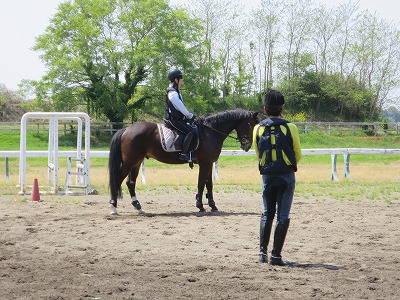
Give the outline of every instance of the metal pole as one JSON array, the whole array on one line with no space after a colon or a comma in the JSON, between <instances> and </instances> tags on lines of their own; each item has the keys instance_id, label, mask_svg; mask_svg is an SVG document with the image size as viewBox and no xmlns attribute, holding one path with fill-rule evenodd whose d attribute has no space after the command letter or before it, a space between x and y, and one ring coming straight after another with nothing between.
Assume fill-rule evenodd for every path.
<instances>
[{"instance_id":1,"label":"metal pole","mask_svg":"<svg viewBox=\"0 0 400 300\"><path fill-rule=\"evenodd\" d=\"M8 157L5 157L5 171L6 181L8 184L9 180L9 161Z\"/></svg>"}]
</instances>

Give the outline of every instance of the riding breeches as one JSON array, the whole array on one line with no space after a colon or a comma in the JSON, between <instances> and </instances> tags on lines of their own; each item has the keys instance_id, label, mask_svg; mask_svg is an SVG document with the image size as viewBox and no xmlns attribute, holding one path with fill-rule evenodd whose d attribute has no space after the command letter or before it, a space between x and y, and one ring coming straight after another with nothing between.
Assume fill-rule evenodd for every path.
<instances>
[{"instance_id":1,"label":"riding breeches","mask_svg":"<svg viewBox=\"0 0 400 300\"><path fill-rule=\"evenodd\" d=\"M273 219L276 212L277 216L277 221L283 221L289 218L289 216L293 199L295 187L295 175L293 171L289 173L280 175L262 175L262 196L264 208L264 215L269 219Z\"/></svg>"}]
</instances>

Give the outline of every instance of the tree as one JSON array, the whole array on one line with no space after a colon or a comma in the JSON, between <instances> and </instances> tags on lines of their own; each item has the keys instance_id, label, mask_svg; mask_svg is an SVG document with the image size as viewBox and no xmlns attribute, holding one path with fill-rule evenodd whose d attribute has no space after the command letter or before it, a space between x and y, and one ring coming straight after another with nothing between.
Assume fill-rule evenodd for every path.
<instances>
[{"instance_id":1,"label":"tree","mask_svg":"<svg viewBox=\"0 0 400 300\"><path fill-rule=\"evenodd\" d=\"M6 122L19 121L23 115L26 111L24 107L24 100L21 95L6 88L6 86L0 83L0 122Z\"/></svg>"},{"instance_id":2,"label":"tree","mask_svg":"<svg viewBox=\"0 0 400 300\"><path fill-rule=\"evenodd\" d=\"M129 117L133 121L139 118L160 118L164 115L166 75L171 65L181 68L185 75L185 84L182 90L186 105L198 114L235 107L259 107L263 91L280 86L288 100L287 109L291 107L290 101L300 101L292 105L310 113L311 118L320 117L355 120L359 109L368 110L368 115L360 114L365 119L374 120L388 103L389 92L400 83L400 32L394 24L388 23L367 12L358 12L358 2L348 2L332 8L319 5L313 0L280 1L276 0L261 0L260 5L247 17L235 0L192 0L187 10L171 8L165 0L69 0L62 4L43 35L38 37L35 49L41 52L49 70L40 82L31 82L24 87L36 90L36 99L32 104L40 105L40 109L67 110L84 110L96 117L121 122ZM326 109L331 102L338 106L333 110Z\"/></svg>"},{"instance_id":3,"label":"tree","mask_svg":"<svg viewBox=\"0 0 400 300\"><path fill-rule=\"evenodd\" d=\"M274 79L273 64L276 63L276 49L278 46L279 35L281 34L282 27L279 26L279 16L283 11L283 6L280 1L270 0L261 0L259 7L255 10L254 15L253 22L255 37L256 41L251 43L257 46L258 51L257 56L258 63L256 69L258 69L259 79L259 86L257 86L258 92L263 91L273 86Z\"/></svg>"},{"instance_id":4,"label":"tree","mask_svg":"<svg viewBox=\"0 0 400 300\"><path fill-rule=\"evenodd\" d=\"M334 60L334 51L332 51L332 41L335 35L339 30L342 23L342 15L335 13L333 9L328 10L326 7L321 5L314 10L313 19L314 29L313 33L313 38L316 46L315 55L316 55L315 62L316 70L325 73L327 73L329 65L329 60Z\"/></svg>"},{"instance_id":5,"label":"tree","mask_svg":"<svg viewBox=\"0 0 400 300\"><path fill-rule=\"evenodd\" d=\"M400 83L400 77L399 73L400 69L400 51L399 47L400 41L400 31L391 24L379 19L376 14L372 15L367 12L362 17L356 29L358 38L352 44L353 54L357 62L357 72L358 80L363 87L372 91L374 95L374 99L369 108L369 119L373 119L380 114L385 103L389 90Z\"/></svg>"},{"instance_id":6,"label":"tree","mask_svg":"<svg viewBox=\"0 0 400 300\"><path fill-rule=\"evenodd\" d=\"M284 53L284 68L286 72L286 79L290 84L293 78L298 74L299 68L299 62L303 52L305 51L307 43L310 39L311 25L311 10L308 8L312 7L312 0L297 0L289 3L285 8L286 18L285 30L286 34L286 42L287 52Z\"/></svg>"},{"instance_id":7,"label":"tree","mask_svg":"<svg viewBox=\"0 0 400 300\"><path fill-rule=\"evenodd\" d=\"M149 82L154 72L162 72L166 78L167 69L172 65L180 65L184 67L187 63L186 54L191 55L189 49L196 40L196 22L190 20L182 10L171 8L165 0L148 0L144 1L124 0L71 0L61 4L56 15L52 19L44 34L38 37L34 49L43 52L42 58L50 69L43 80L51 91L51 100L56 104L71 103L73 107L85 102L87 111L100 117L104 117L113 122L122 122L133 111L140 109L151 96L151 93L142 92L140 98L130 102L140 86Z\"/></svg>"},{"instance_id":8,"label":"tree","mask_svg":"<svg viewBox=\"0 0 400 300\"><path fill-rule=\"evenodd\" d=\"M224 0L192 0L190 4L190 13L193 18L199 20L201 27L201 46L194 60L194 64L198 67L198 76L197 81L199 96L204 100L208 101L212 104L219 95L218 87L217 83L220 70L220 65L218 64L217 57L216 41L220 32L220 28L224 21L224 17L220 15L224 13Z\"/></svg>"}]
</instances>

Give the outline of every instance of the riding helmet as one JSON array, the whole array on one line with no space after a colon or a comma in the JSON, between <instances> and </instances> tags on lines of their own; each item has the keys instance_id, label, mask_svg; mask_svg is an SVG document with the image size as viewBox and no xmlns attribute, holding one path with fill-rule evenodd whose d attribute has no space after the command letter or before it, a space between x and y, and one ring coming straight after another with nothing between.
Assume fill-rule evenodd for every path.
<instances>
[{"instance_id":1,"label":"riding helmet","mask_svg":"<svg viewBox=\"0 0 400 300\"><path fill-rule=\"evenodd\" d=\"M175 78L176 78L180 79L183 78L183 74L182 71L176 68L177 69L172 69L174 70L169 71L168 75L168 79L172 82L174 82Z\"/></svg>"},{"instance_id":2,"label":"riding helmet","mask_svg":"<svg viewBox=\"0 0 400 300\"><path fill-rule=\"evenodd\" d=\"M284 96L278 91L274 90L270 90L265 94L264 103L265 107L273 109L280 108L284 105L285 101L284 100Z\"/></svg>"}]
</instances>

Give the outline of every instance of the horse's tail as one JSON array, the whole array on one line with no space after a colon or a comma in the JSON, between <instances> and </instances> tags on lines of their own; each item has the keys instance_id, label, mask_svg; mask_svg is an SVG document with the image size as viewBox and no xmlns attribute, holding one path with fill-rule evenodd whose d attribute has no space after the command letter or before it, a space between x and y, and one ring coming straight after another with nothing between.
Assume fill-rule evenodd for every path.
<instances>
[{"instance_id":1,"label":"horse's tail","mask_svg":"<svg viewBox=\"0 0 400 300\"><path fill-rule=\"evenodd\" d=\"M112 200L116 200L118 198L122 198L122 192L121 188L122 180L121 176L122 168L122 162L121 141L121 137L125 130L125 127L115 133L113 137L110 145L109 160L109 186Z\"/></svg>"}]
</instances>

